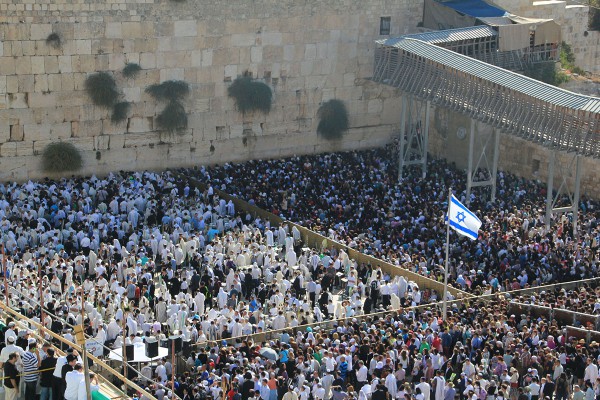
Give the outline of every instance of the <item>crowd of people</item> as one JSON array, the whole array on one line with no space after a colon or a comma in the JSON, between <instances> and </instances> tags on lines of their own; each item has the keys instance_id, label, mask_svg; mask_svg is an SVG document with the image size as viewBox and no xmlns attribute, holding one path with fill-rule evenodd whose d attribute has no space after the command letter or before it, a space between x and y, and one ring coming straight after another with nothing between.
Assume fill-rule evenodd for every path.
<instances>
[{"instance_id":1,"label":"crowd of people","mask_svg":"<svg viewBox=\"0 0 600 400\"><path fill-rule=\"evenodd\" d=\"M545 184L520 178L505 172L498 172L496 202L489 202L488 188L473 192L470 199L465 198L465 173L443 160L429 160L427 168L427 178L423 180L420 169L413 170L399 182L395 146L370 150L313 155L274 160L260 160L198 168L188 171L199 180L358 250L439 280L443 277L445 238L444 216L447 209L448 188L452 189L464 204L470 201L469 207L483 222L478 241L464 240L452 234L451 240L450 281L463 290L481 293L491 290L505 290L554 282L574 280L595 276L598 271L597 252L600 236L598 225L598 202L583 196L580 201L579 234L573 237L572 214L564 214L554 221L551 230L546 230L544 219L546 195Z\"/></svg>"},{"instance_id":2,"label":"crowd of people","mask_svg":"<svg viewBox=\"0 0 600 400\"><path fill-rule=\"evenodd\" d=\"M214 192L218 188L364 252L436 279L442 279L445 233L444 214L449 186L464 200L461 172L440 160L429 161L427 180L412 174L398 184L392 148L197 168L185 172L208 184L202 192L183 176L169 173L115 173L103 178L76 178L0 185L0 226L5 277L0 288L9 306L72 342L74 326L83 324L85 335L115 351L126 345L178 336L192 345L185 369L177 369L167 358L154 361L127 375L159 398L250 400L338 400L350 398L380 400L452 400L456 395L463 400L537 400L552 384L562 388L562 371L568 380L566 393L587 393L587 380L599 396L596 378L579 377L580 361L596 365L600 351L596 345L574 342L557 323L507 315L505 298L476 302L451 298L450 317L444 320L437 304L442 295L382 270L380 266L356 263L343 250L306 248L298 231L240 212ZM451 283L467 291L485 294L596 275L597 251L596 202L584 199L580 238L572 237L568 214L548 232L543 223L544 187L500 172L496 204L473 196L471 206L484 222L477 242L453 236L451 247ZM55 400L78 400L86 395L80 356L73 352L57 358L49 335L39 341L16 321L6 320L0 334L5 396L30 400L32 393ZM540 303L597 313L598 292L591 287L570 292L539 294ZM267 332L277 339L261 342L252 335ZM389 311L382 317L369 315L378 311ZM563 399L562 389L550 394ZM556 376L557 361L563 370Z\"/></svg>"}]
</instances>

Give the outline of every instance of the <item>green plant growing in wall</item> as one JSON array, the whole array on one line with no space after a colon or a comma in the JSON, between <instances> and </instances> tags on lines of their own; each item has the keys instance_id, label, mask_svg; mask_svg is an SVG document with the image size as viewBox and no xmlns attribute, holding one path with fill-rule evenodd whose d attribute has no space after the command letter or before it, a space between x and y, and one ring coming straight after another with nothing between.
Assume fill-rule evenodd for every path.
<instances>
[{"instance_id":1,"label":"green plant growing in wall","mask_svg":"<svg viewBox=\"0 0 600 400\"><path fill-rule=\"evenodd\" d=\"M113 105L113 111L111 117L111 121L115 124L116 124L123 121L127 119L128 113L131 107L131 103L125 101L123 102L119 102Z\"/></svg>"},{"instance_id":2,"label":"green plant growing in wall","mask_svg":"<svg viewBox=\"0 0 600 400\"><path fill-rule=\"evenodd\" d=\"M317 115L319 119L319 123L317 129L318 134L329 140L333 140L340 139L345 131L347 131L349 127L349 118L347 109L343 101L337 99L333 99L321 104L318 110Z\"/></svg>"},{"instance_id":3,"label":"green plant growing in wall","mask_svg":"<svg viewBox=\"0 0 600 400\"><path fill-rule=\"evenodd\" d=\"M565 74L557 70L555 62L551 61L546 62L533 64L525 68L524 74L529 77L554 86L558 86L565 82L569 81L569 77Z\"/></svg>"},{"instance_id":4,"label":"green plant growing in wall","mask_svg":"<svg viewBox=\"0 0 600 400\"><path fill-rule=\"evenodd\" d=\"M51 47L57 49L61 48L62 42L61 44L61 39L58 33L52 33L47 36L46 40L46 44Z\"/></svg>"},{"instance_id":5,"label":"green plant growing in wall","mask_svg":"<svg viewBox=\"0 0 600 400\"><path fill-rule=\"evenodd\" d=\"M228 96L234 99L237 110L243 114L254 111L259 111L266 114L270 112L272 105L272 99L273 95L269 86L263 82L257 81L246 75L244 75L235 79L228 89Z\"/></svg>"},{"instance_id":6,"label":"green plant growing in wall","mask_svg":"<svg viewBox=\"0 0 600 400\"><path fill-rule=\"evenodd\" d=\"M162 129L166 131L171 132L181 129L186 129L188 120L186 112L184 106L180 102L176 101L170 101L163 110L157 117L156 121L158 126Z\"/></svg>"},{"instance_id":7,"label":"green plant growing in wall","mask_svg":"<svg viewBox=\"0 0 600 400\"><path fill-rule=\"evenodd\" d=\"M114 78L108 73L104 72L99 72L89 76L85 82L85 89L95 105L108 108L112 107L117 101L119 94Z\"/></svg>"},{"instance_id":8,"label":"green plant growing in wall","mask_svg":"<svg viewBox=\"0 0 600 400\"><path fill-rule=\"evenodd\" d=\"M158 101L167 102L166 106L156 119L157 125L164 130L170 132L187 128L188 119L185 108L181 102L185 97L189 95L190 89L189 85L183 81L170 80L159 84L152 85L146 88L146 92Z\"/></svg>"},{"instance_id":9,"label":"green plant growing in wall","mask_svg":"<svg viewBox=\"0 0 600 400\"><path fill-rule=\"evenodd\" d=\"M67 142L56 142L48 145L43 149L42 158L43 170L47 172L57 172L76 171L82 168L82 157L79 150L72 144Z\"/></svg>"},{"instance_id":10,"label":"green plant growing in wall","mask_svg":"<svg viewBox=\"0 0 600 400\"><path fill-rule=\"evenodd\" d=\"M142 69L140 65L136 63L127 63L123 69L122 72L124 77L129 78L135 78Z\"/></svg>"}]
</instances>

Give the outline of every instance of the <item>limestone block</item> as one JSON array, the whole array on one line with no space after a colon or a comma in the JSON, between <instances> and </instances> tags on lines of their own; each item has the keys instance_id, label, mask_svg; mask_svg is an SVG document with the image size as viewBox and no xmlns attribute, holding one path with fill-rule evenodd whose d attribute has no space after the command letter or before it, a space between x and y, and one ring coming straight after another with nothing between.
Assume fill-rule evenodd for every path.
<instances>
[{"instance_id":1,"label":"limestone block","mask_svg":"<svg viewBox=\"0 0 600 400\"><path fill-rule=\"evenodd\" d=\"M17 93L19 90L19 81L20 75L14 75L10 76L6 76L2 77L6 80L6 87L4 92L0 91L0 93ZM30 75L25 75L28 76L32 76ZM33 82L33 78L31 81ZM33 84L32 87L33 89Z\"/></svg>"},{"instance_id":2,"label":"limestone block","mask_svg":"<svg viewBox=\"0 0 600 400\"><path fill-rule=\"evenodd\" d=\"M176 37L197 36L197 24L195 20L187 20L183 21L174 21L174 36Z\"/></svg>"},{"instance_id":3,"label":"limestone block","mask_svg":"<svg viewBox=\"0 0 600 400\"><path fill-rule=\"evenodd\" d=\"M280 46L264 46L263 49L263 62L266 63L280 62L282 60L283 52L283 48Z\"/></svg>"},{"instance_id":4,"label":"limestone block","mask_svg":"<svg viewBox=\"0 0 600 400\"><path fill-rule=\"evenodd\" d=\"M171 68L169 69L161 69L160 72L160 81L173 80L183 80L184 78L184 69L182 68Z\"/></svg>"},{"instance_id":5,"label":"limestone block","mask_svg":"<svg viewBox=\"0 0 600 400\"><path fill-rule=\"evenodd\" d=\"M114 53L109 55L109 69L112 70L118 70L122 69L125 65L125 55L122 53Z\"/></svg>"},{"instance_id":6,"label":"limestone block","mask_svg":"<svg viewBox=\"0 0 600 400\"><path fill-rule=\"evenodd\" d=\"M22 74L31 74L31 58L29 57L17 57L15 58L16 64L16 71L19 75Z\"/></svg>"},{"instance_id":7,"label":"limestone block","mask_svg":"<svg viewBox=\"0 0 600 400\"><path fill-rule=\"evenodd\" d=\"M7 77L5 76L0 76L0 93L4 94L7 93Z\"/></svg>"},{"instance_id":8,"label":"limestone block","mask_svg":"<svg viewBox=\"0 0 600 400\"><path fill-rule=\"evenodd\" d=\"M378 114L382 112L383 110L383 101L380 99L373 99L368 101L367 110L368 114Z\"/></svg>"},{"instance_id":9,"label":"limestone block","mask_svg":"<svg viewBox=\"0 0 600 400\"><path fill-rule=\"evenodd\" d=\"M110 136L119 134L120 135L124 134L127 128L127 124L126 122L124 123L114 124L109 120L111 119L103 119L102 122L102 134Z\"/></svg>"},{"instance_id":10,"label":"limestone block","mask_svg":"<svg viewBox=\"0 0 600 400\"><path fill-rule=\"evenodd\" d=\"M41 75L35 75L34 78L34 88L35 92L47 92L48 90L48 78L47 80L48 75L44 74L39 74ZM54 107L57 104L53 104Z\"/></svg>"},{"instance_id":11,"label":"limestone block","mask_svg":"<svg viewBox=\"0 0 600 400\"><path fill-rule=\"evenodd\" d=\"M152 131L153 127L153 117L143 117L145 118L137 117L129 118L129 122L127 132L129 133L133 133L148 132Z\"/></svg>"},{"instance_id":12,"label":"limestone block","mask_svg":"<svg viewBox=\"0 0 600 400\"><path fill-rule=\"evenodd\" d=\"M62 90L67 91L73 91L74 89L74 80L72 75L70 74L60 74Z\"/></svg>"},{"instance_id":13,"label":"limestone block","mask_svg":"<svg viewBox=\"0 0 600 400\"><path fill-rule=\"evenodd\" d=\"M141 133L129 133L125 135L124 147L126 148L133 147L137 147L146 146L160 142L160 132L147 132Z\"/></svg>"},{"instance_id":14,"label":"limestone block","mask_svg":"<svg viewBox=\"0 0 600 400\"><path fill-rule=\"evenodd\" d=\"M107 150L110 148L111 136L107 135L100 135L94 137L94 149L97 150Z\"/></svg>"},{"instance_id":15,"label":"limestone block","mask_svg":"<svg viewBox=\"0 0 600 400\"><path fill-rule=\"evenodd\" d=\"M307 77L312 75L313 71L314 63L313 61L302 61L300 64L300 75L303 76Z\"/></svg>"},{"instance_id":16,"label":"limestone block","mask_svg":"<svg viewBox=\"0 0 600 400\"><path fill-rule=\"evenodd\" d=\"M123 37L130 38L137 38L142 37L142 26L141 22L123 22L121 25L121 29Z\"/></svg>"},{"instance_id":17,"label":"limestone block","mask_svg":"<svg viewBox=\"0 0 600 400\"><path fill-rule=\"evenodd\" d=\"M196 37L181 37L177 38L174 38L172 42L172 48L169 50L186 51L192 51L197 49L197 42Z\"/></svg>"},{"instance_id":18,"label":"limestone block","mask_svg":"<svg viewBox=\"0 0 600 400\"><path fill-rule=\"evenodd\" d=\"M29 38L32 40L45 40L52 32L52 25L50 24L31 24L30 27L30 33Z\"/></svg>"},{"instance_id":19,"label":"limestone block","mask_svg":"<svg viewBox=\"0 0 600 400\"><path fill-rule=\"evenodd\" d=\"M24 137L24 130L22 125L10 125L10 141L23 141Z\"/></svg>"},{"instance_id":20,"label":"limestone block","mask_svg":"<svg viewBox=\"0 0 600 400\"><path fill-rule=\"evenodd\" d=\"M92 47L91 40L87 39L83 39L85 40L75 40L74 43L75 41L76 50L77 54L82 55L92 54Z\"/></svg>"},{"instance_id":21,"label":"limestone block","mask_svg":"<svg viewBox=\"0 0 600 400\"><path fill-rule=\"evenodd\" d=\"M82 152L90 152L95 150L95 142L93 138L89 138L88 137L84 138L72 138L68 141L71 143ZM85 157L83 157L84 161L85 164Z\"/></svg>"},{"instance_id":22,"label":"limestone block","mask_svg":"<svg viewBox=\"0 0 600 400\"><path fill-rule=\"evenodd\" d=\"M282 43L282 34L279 32L264 32L261 37L263 46L264 45L269 45L280 46Z\"/></svg>"},{"instance_id":23,"label":"limestone block","mask_svg":"<svg viewBox=\"0 0 600 400\"><path fill-rule=\"evenodd\" d=\"M126 134L121 133L121 134L110 135L109 138L109 148L113 150L117 149L116 150L124 148L125 144L125 137L128 135Z\"/></svg>"},{"instance_id":24,"label":"limestone block","mask_svg":"<svg viewBox=\"0 0 600 400\"><path fill-rule=\"evenodd\" d=\"M256 34L252 33L240 33L238 34L232 34L231 37L231 44L232 46L241 47L245 47L254 46L256 43L257 37L256 39Z\"/></svg>"},{"instance_id":25,"label":"limestone block","mask_svg":"<svg viewBox=\"0 0 600 400\"><path fill-rule=\"evenodd\" d=\"M237 76L238 72L237 67L237 65L226 65L224 71L224 75L225 77L229 77L233 79Z\"/></svg>"},{"instance_id":26,"label":"limestone block","mask_svg":"<svg viewBox=\"0 0 600 400\"><path fill-rule=\"evenodd\" d=\"M284 45L283 48L283 60L286 61L294 61L295 56L296 52L295 45Z\"/></svg>"},{"instance_id":27,"label":"limestone block","mask_svg":"<svg viewBox=\"0 0 600 400\"><path fill-rule=\"evenodd\" d=\"M29 125L24 125L24 136L27 141L50 140L52 136L51 135L51 125L47 124L33 124ZM70 123L69 126L69 133L68 138L70 135Z\"/></svg>"},{"instance_id":28,"label":"limestone block","mask_svg":"<svg viewBox=\"0 0 600 400\"><path fill-rule=\"evenodd\" d=\"M9 93L7 96L8 104L8 108L15 109L29 108L28 107L28 94L26 93Z\"/></svg>"},{"instance_id":29,"label":"limestone block","mask_svg":"<svg viewBox=\"0 0 600 400\"><path fill-rule=\"evenodd\" d=\"M50 74L55 74L60 72L59 69L58 57L56 56L45 56L44 59L44 63L45 73Z\"/></svg>"},{"instance_id":30,"label":"limestone block","mask_svg":"<svg viewBox=\"0 0 600 400\"><path fill-rule=\"evenodd\" d=\"M84 121L77 123L75 121L71 122L71 137L87 138L97 136L102 134L103 126L103 122L100 120L96 120L94 121Z\"/></svg>"},{"instance_id":31,"label":"limestone block","mask_svg":"<svg viewBox=\"0 0 600 400\"><path fill-rule=\"evenodd\" d=\"M0 148L0 156L5 157L19 157L32 156L34 153L34 145L30 142L7 142L2 144Z\"/></svg>"},{"instance_id":32,"label":"limestone block","mask_svg":"<svg viewBox=\"0 0 600 400\"><path fill-rule=\"evenodd\" d=\"M212 49L202 50L202 67L207 67L212 66L213 62L213 51Z\"/></svg>"},{"instance_id":33,"label":"limestone block","mask_svg":"<svg viewBox=\"0 0 600 400\"><path fill-rule=\"evenodd\" d=\"M31 72L34 74L41 74L45 73L45 64L44 57L42 56L32 56L34 57L30 57L31 67Z\"/></svg>"},{"instance_id":34,"label":"limestone block","mask_svg":"<svg viewBox=\"0 0 600 400\"><path fill-rule=\"evenodd\" d=\"M72 56L58 56L58 68L60 73L68 73L72 72L71 57Z\"/></svg>"},{"instance_id":35,"label":"limestone block","mask_svg":"<svg viewBox=\"0 0 600 400\"><path fill-rule=\"evenodd\" d=\"M12 57L0 57L0 70L3 75L15 75L16 60Z\"/></svg>"},{"instance_id":36,"label":"limestone block","mask_svg":"<svg viewBox=\"0 0 600 400\"><path fill-rule=\"evenodd\" d=\"M122 28L122 24L119 22L109 22L106 24L105 33L105 37L108 38L121 38L123 37Z\"/></svg>"},{"instance_id":37,"label":"limestone block","mask_svg":"<svg viewBox=\"0 0 600 400\"><path fill-rule=\"evenodd\" d=\"M139 64L140 64L142 68L152 69L156 67L156 55L153 53L140 53L139 56Z\"/></svg>"},{"instance_id":38,"label":"limestone block","mask_svg":"<svg viewBox=\"0 0 600 400\"><path fill-rule=\"evenodd\" d=\"M262 46L252 46L250 50L251 58L251 62L254 63L261 63L263 58L263 50Z\"/></svg>"},{"instance_id":39,"label":"limestone block","mask_svg":"<svg viewBox=\"0 0 600 400\"><path fill-rule=\"evenodd\" d=\"M94 61L94 64L93 71L105 71L109 69L109 55L107 54L103 54L101 55L84 56L87 57L92 57Z\"/></svg>"},{"instance_id":40,"label":"limestone block","mask_svg":"<svg viewBox=\"0 0 600 400\"><path fill-rule=\"evenodd\" d=\"M123 92L126 100L132 102L139 102L141 99L141 88L139 87L132 87L130 88L123 88Z\"/></svg>"}]
</instances>

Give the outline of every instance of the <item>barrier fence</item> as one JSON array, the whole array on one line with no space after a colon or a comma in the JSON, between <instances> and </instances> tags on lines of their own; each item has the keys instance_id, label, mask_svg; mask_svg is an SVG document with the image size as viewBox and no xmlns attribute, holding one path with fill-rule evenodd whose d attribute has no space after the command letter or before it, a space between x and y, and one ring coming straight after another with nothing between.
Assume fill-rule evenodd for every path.
<instances>
[{"instance_id":1,"label":"barrier fence","mask_svg":"<svg viewBox=\"0 0 600 400\"><path fill-rule=\"evenodd\" d=\"M319 250L334 248L345 251L348 255L350 259L354 259L358 264L363 263L375 266L380 266L383 272L387 273L391 276L403 276L409 281L413 281L418 285L420 289L426 288L437 292L440 299L443 293L443 283L374 257L367 255L348 247L347 245L340 243L293 222L285 220L281 217L229 194L217 188L213 188L215 194L227 201L232 201L238 211L243 211L249 214L255 218L259 217L264 220L269 221L272 225L277 226L288 225L289 228L295 227L300 231L303 242L306 246ZM454 297L469 297L473 295L449 285L448 290ZM203 183L178 173L179 177L185 179L204 192L207 186Z\"/></svg>"}]
</instances>

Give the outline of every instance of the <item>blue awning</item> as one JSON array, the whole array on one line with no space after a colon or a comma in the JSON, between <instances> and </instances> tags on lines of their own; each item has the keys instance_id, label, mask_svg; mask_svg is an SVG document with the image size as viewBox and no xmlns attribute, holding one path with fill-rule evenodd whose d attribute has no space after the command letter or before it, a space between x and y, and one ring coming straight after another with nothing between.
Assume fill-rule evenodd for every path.
<instances>
[{"instance_id":1,"label":"blue awning","mask_svg":"<svg viewBox=\"0 0 600 400\"><path fill-rule=\"evenodd\" d=\"M506 11L480 0L452 0L448 1L440 1L439 3L455 10L463 14L474 17L501 17L507 15Z\"/></svg>"}]
</instances>

